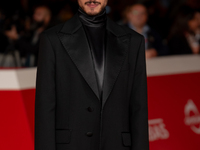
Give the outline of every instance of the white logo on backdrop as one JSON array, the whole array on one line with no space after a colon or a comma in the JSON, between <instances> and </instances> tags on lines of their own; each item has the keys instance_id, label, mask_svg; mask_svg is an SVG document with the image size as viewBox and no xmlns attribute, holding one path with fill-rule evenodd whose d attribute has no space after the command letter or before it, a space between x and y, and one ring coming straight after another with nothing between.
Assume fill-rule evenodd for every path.
<instances>
[{"instance_id":1,"label":"white logo on backdrop","mask_svg":"<svg viewBox=\"0 0 200 150\"><path fill-rule=\"evenodd\" d=\"M165 128L165 124L163 123L163 119L159 118L157 119L152 119L148 121L149 125L149 141L153 141L161 139L168 139L169 137L169 133L167 129Z\"/></svg>"},{"instance_id":2,"label":"white logo on backdrop","mask_svg":"<svg viewBox=\"0 0 200 150\"><path fill-rule=\"evenodd\" d=\"M200 114L197 107L194 102L193 102L190 98L185 106L185 111L184 109L185 117L184 121L186 125L190 126L190 127L196 134L200 134Z\"/></svg>"}]
</instances>

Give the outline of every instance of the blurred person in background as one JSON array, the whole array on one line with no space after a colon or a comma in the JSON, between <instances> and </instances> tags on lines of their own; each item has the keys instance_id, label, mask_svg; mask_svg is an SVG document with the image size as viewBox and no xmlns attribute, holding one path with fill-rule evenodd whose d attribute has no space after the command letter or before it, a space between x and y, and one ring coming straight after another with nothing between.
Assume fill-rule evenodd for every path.
<instances>
[{"instance_id":1,"label":"blurred person in background","mask_svg":"<svg viewBox=\"0 0 200 150\"><path fill-rule=\"evenodd\" d=\"M0 42L1 40L0 45L0 53L3 53L1 54L5 53L7 46L8 48L9 42L6 36L0 32Z\"/></svg>"},{"instance_id":2,"label":"blurred person in background","mask_svg":"<svg viewBox=\"0 0 200 150\"><path fill-rule=\"evenodd\" d=\"M184 7L184 11L180 13L177 17L176 21L173 26L168 38L169 38L169 42L170 52L172 54L196 54L200 53L200 29L199 16L199 12L193 9L187 8Z\"/></svg>"},{"instance_id":3,"label":"blurred person in background","mask_svg":"<svg viewBox=\"0 0 200 150\"><path fill-rule=\"evenodd\" d=\"M21 57L24 57L24 62L22 62L22 66L26 67L30 67L37 66L37 61L39 42L39 38L41 33L46 29L50 27L49 22L50 24L51 18L51 13L50 9L46 6L42 6L44 5L40 6L37 6L34 11L33 18L31 22L27 22L24 24L25 26L26 33L24 34L19 34L15 25L12 25L10 30L5 31L5 35L11 40L13 41L16 49L20 51Z\"/></svg>"},{"instance_id":4,"label":"blurred person in background","mask_svg":"<svg viewBox=\"0 0 200 150\"><path fill-rule=\"evenodd\" d=\"M0 8L0 54L3 54L6 50L7 46L8 48L9 42L6 36L4 35L3 30L3 26L5 18L5 17L2 10Z\"/></svg>"},{"instance_id":5,"label":"blurred person in background","mask_svg":"<svg viewBox=\"0 0 200 150\"><path fill-rule=\"evenodd\" d=\"M196 10L196 14L195 14L197 19L198 25L198 27L196 31L196 35L195 35L199 45L199 52L198 52L200 55L200 8L197 12Z\"/></svg>"},{"instance_id":6,"label":"blurred person in background","mask_svg":"<svg viewBox=\"0 0 200 150\"><path fill-rule=\"evenodd\" d=\"M1 22L0 40L1 40L0 46L1 52L0 65L2 68L6 64L7 56L11 56L12 58L9 60L9 64L11 64L14 66L18 66L18 64L16 60L15 53L16 52L15 43L14 39L17 39L19 33L23 35L24 27L24 19L21 15L20 17L19 11L16 11L9 15L5 13L5 10L3 10L2 9L0 18Z\"/></svg>"},{"instance_id":7,"label":"blurred person in background","mask_svg":"<svg viewBox=\"0 0 200 150\"><path fill-rule=\"evenodd\" d=\"M1 8L0 9L0 32L2 32L3 25L5 17Z\"/></svg>"},{"instance_id":8,"label":"blurred person in background","mask_svg":"<svg viewBox=\"0 0 200 150\"><path fill-rule=\"evenodd\" d=\"M126 9L126 18L127 22L125 25L143 35L144 35L145 39L146 58L150 58L163 55L167 55L168 54L168 50L167 46L163 44L161 36L153 29L148 25L147 26L148 14L146 7L143 4L137 3L130 6L129 7L127 11Z\"/></svg>"},{"instance_id":9,"label":"blurred person in background","mask_svg":"<svg viewBox=\"0 0 200 150\"><path fill-rule=\"evenodd\" d=\"M200 8L196 13L198 21L199 27L200 29Z\"/></svg>"}]
</instances>

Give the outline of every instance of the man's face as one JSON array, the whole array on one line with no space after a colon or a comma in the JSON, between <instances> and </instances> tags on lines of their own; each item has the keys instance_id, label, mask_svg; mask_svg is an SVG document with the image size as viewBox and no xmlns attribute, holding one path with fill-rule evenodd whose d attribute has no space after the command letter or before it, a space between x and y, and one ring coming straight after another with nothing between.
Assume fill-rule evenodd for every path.
<instances>
[{"instance_id":1,"label":"man's face","mask_svg":"<svg viewBox=\"0 0 200 150\"><path fill-rule=\"evenodd\" d=\"M81 8L89 15L95 15L99 13L106 7L108 0L78 0L78 3Z\"/></svg>"},{"instance_id":2,"label":"man's face","mask_svg":"<svg viewBox=\"0 0 200 150\"><path fill-rule=\"evenodd\" d=\"M39 22L43 21L45 17L45 10L41 7L39 7L35 9L33 16L34 21Z\"/></svg>"},{"instance_id":3,"label":"man's face","mask_svg":"<svg viewBox=\"0 0 200 150\"><path fill-rule=\"evenodd\" d=\"M144 26L146 24L147 20L148 17L146 8L142 5L138 4L136 5L134 5L131 9L129 15L128 13L128 18L131 23L135 26L140 27Z\"/></svg>"}]
</instances>

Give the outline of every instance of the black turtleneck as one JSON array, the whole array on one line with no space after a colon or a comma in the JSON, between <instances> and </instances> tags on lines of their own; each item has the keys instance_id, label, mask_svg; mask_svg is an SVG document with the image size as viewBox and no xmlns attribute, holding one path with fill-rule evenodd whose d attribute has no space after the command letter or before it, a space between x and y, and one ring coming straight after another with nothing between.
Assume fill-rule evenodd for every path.
<instances>
[{"instance_id":1,"label":"black turtleneck","mask_svg":"<svg viewBox=\"0 0 200 150\"><path fill-rule=\"evenodd\" d=\"M99 90L100 98L102 98L103 77L104 72L105 56L106 35L106 21L107 17L105 7L99 14L95 15L88 15L79 5L78 11L79 17L81 22L82 22L85 32L87 36L88 42L90 46L91 53L94 65L97 81Z\"/></svg>"}]
</instances>

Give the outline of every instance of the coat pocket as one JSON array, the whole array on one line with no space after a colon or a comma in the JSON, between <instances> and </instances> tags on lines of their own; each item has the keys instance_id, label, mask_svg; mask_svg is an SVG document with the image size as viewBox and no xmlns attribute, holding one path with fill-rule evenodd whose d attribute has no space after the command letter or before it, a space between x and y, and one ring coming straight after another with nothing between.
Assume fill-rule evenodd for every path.
<instances>
[{"instance_id":1,"label":"coat pocket","mask_svg":"<svg viewBox=\"0 0 200 150\"><path fill-rule=\"evenodd\" d=\"M131 146L131 133L129 132L123 132L121 133L122 137L122 141L124 146Z\"/></svg>"},{"instance_id":2,"label":"coat pocket","mask_svg":"<svg viewBox=\"0 0 200 150\"><path fill-rule=\"evenodd\" d=\"M56 143L70 143L71 135L71 130L69 129L56 129Z\"/></svg>"}]
</instances>

